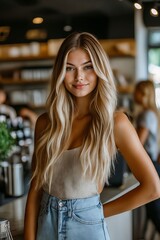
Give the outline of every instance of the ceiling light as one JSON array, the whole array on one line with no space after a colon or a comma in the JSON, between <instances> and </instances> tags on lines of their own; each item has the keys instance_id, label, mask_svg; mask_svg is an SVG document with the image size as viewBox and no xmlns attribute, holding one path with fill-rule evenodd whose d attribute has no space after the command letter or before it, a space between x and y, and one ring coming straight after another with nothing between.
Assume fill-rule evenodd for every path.
<instances>
[{"instance_id":1,"label":"ceiling light","mask_svg":"<svg viewBox=\"0 0 160 240\"><path fill-rule=\"evenodd\" d=\"M35 24L40 24L45 20L41 17L36 17L34 18L33 18L32 22Z\"/></svg>"},{"instance_id":2,"label":"ceiling light","mask_svg":"<svg viewBox=\"0 0 160 240\"><path fill-rule=\"evenodd\" d=\"M142 9L142 3L141 5L140 1L134 3L134 7L139 10Z\"/></svg>"},{"instance_id":3,"label":"ceiling light","mask_svg":"<svg viewBox=\"0 0 160 240\"><path fill-rule=\"evenodd\" d=\"M154 7L150 9L150 14L155 17L157 17L159 15L158 10Z\"/></svg>"},{"instance_id":4,"label":"ceiling light","mask_svg":"<svg viewBox=\"0 0 160 240\"><path fill-rule=\"evenodd\" d=\"M72 30L72 26L70 25L65 25L63 29L64 31L68 32Z\"/></svg>"},{"instance_id":5,"label":"ceiling light","mask_svg":"<svg viewBox=\"0 0 160 240\"><path fill-rule=\"evenodd\" d=\"M150 13L153 17L157 17L159 14L158 9L159 5L158 2L155 2L155 3L151 9L150 8Z\"/></svg>"}]
</instances>

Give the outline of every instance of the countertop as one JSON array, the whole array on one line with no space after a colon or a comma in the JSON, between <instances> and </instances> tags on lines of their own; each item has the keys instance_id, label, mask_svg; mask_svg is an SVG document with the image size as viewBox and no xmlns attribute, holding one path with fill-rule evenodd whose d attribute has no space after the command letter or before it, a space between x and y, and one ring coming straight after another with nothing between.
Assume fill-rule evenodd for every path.
<instances>
[{"instance_id":1,"label":"countertop","mask_svg":"<svg viewBox=\"0 0 160 240\"><path fill-rule=\"evenodd\" d=\"M23 228L24 214L27 195L26 195L14 200L11 202L4 205L0 207L0 218L4 218L9 220L10 222L11 230L14 240L22 240L23 238ZM101 194L101 200L103 204L111 199L118 197L118 196L123 194L128 191L132 188L137 187L135 186L139 183L137 181L132 174L130 174L124 177L123 184L119 187L104 187L103 191Z\"/></svg>"}]
</instances>

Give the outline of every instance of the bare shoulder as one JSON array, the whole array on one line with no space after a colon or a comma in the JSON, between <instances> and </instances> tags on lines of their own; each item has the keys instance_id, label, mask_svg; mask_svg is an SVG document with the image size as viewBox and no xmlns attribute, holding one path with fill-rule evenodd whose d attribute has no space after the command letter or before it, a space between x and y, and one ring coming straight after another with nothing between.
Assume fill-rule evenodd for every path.
<instances>
[{"instance_id":1,"label":"bare shoulder","mask_svg":"<svg viewBox=\"0 0 160 240\"><path fill-rule=\"evenodd\" d=\"M120 142L123 142L124 137L125 138L127 139L130 135L131 137L131 134L135 133L135 130L127 115L124 113L119 111L118 113L118 110L115 114L114 119L114 132L116 144L120 145Z\"/></svg>"},{"instance_id":2,"label":"bare shoulder","mask_svg":"<svg viewBox=\"0 0 160 240\"><path fill-rule=\"evenodd\" d=\"M43 124L41 123L45 124L45 125L49 123L49 117L47 113L46 112L42 114L38 117L37 122L37 124Z\"/></svg>"},{"instance_id":3,"label":"bare shoulder","mask_svg":"<svg viewBox=\"0 0 160 240\"><path fill-rule=\"evenodd\" d=\"M116 113L115 111L114 118L114 123L115 131L117 128L117 130L122 127L125 127L126 125L126 124L130 123L128 116L123 112L121 111L117 111Z\"/></svg>"},{"instance_id":4,"label":"bare shoulder","mask_svg":"<svg viewBox=\"0 0 160 240\"><path fill-rule=\"evenodd\" d=\"M36 122L35 130L35 134L39 136L40 136L43 131L45 130L48 125L50 121L49 120L48 114L47 113L43 113L43 114L39 116Z\"/></svg>"}]
</instances>

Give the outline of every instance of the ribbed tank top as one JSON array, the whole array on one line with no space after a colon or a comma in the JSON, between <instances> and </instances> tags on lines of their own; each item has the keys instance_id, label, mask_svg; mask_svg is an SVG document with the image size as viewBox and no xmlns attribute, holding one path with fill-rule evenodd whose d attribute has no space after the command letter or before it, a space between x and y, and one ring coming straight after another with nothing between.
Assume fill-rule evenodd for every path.
<instances>
[{"instance_id":1,"label":"ribbed tank top","mask_svg":"<svg viewBox=\"0 0 160 240\"><path fill-rule=\"evenodd\" d=\"M51 190L49 192L49 187L47 182L43 187L46 192L58 198L63 199L69 199L84 198L92 196L96 194L98 194L97 185L97 184L88 177L83 175L82 167L80 162L79 155L80 148L75 148L73 149L64 151L64 153L58 159L56 163L53 168L52 182L51 186Z\"/></svg>"}]
</instances>

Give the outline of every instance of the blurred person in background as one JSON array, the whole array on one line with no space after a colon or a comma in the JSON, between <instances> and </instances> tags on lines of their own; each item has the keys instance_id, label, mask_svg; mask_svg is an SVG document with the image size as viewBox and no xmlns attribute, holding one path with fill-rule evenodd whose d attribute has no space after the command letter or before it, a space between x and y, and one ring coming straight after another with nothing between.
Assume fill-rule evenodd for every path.
<instances>
[{"instance_id":1,"label":"blurred person in background","mask_svg":"<svg viewBox=\"0 0 160 240\"><path fill-rule=\"evenodd\" d=\"M38 116L34 111L27 107L22 107L24 108L20 109L19 114L22 118L27 119L29 119L31 123L31 127L34 129L36 122L36 121L38 117Z\"/></svg>"},{"instance_id":2,"label":"blurred person in background","mask_svg":"<svg viewBox=\"0 0 160 240\"><path fill-rule=\"evenodd\" d=\"M136 118L136 127L139 138L142 144L149 155L160 177L160 165L158 161L159 145L158 147L159 121L159 115L155 100L155 90L153 82L149 80L144 80L146 81L141 81L137 83L135 88L134 95L135 102L142 108ZM159 199L146 204L147 217L152 220L158 232L160 233L160 199Z\"/></svg>"},{"instance_id":3,"label":"blurred person in background","mask_svg":"<svg viewBox=\"0 0 160 240\"><path fill-rule=\"evenodd\" d=\"M0 115L4 115L6 118L10 118L13 121L16 117L17 116L16 112L14 108L10 106L9 97L7 93L4 89L0 88Z\"/></svg>"},{"instance_id":4,"label":"blurred person in background","mask_svg":"<svg viewBox=\"0 0 160 240\"><path fill-rule=\"evenodd\" d=\"M33 108L29 106L31 105L25 104L17 104L16 106L15 104L16 113L17 111L17 116L23 117L21 118L24 120L28 120L30 123L31 128L34 130L37 118L38 118L38 114L32 109Z\"/></svg>"}]
</instances>

